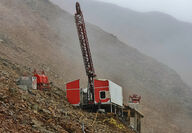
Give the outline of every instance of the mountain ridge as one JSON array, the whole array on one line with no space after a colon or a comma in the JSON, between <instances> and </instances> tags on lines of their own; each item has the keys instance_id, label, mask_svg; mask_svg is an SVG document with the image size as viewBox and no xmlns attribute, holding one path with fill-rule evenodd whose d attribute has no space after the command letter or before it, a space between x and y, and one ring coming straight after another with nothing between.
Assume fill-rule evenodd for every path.
<instances>
[{"instance_id":1,"label":"mountain ridge","mask_svg":"<svg viewBox=\"0 0 192 133\"><path fill-rule=\"evenodd\" d=\"M4 41L0 43L2 57L14 62L28 66L32 68L44 69L52 81L60 87L64 88L64 83L78 78L82 79L82 85L86 86L86 76L84 70L78 38L73 16L62 10L58 7L53 5L47 0L42 1L34 0L20 0L19 3L12 0L4 0L0 2L0 10L2 13L2 18L0 21L0 33L5 36L0 38ZM113 35L106 32L91 24L86 23L89 41L93 57L93 61L97 74L101 78L109 79L121 85L124 89L124 95L126 102L129 94L136 93L142 95L143 103L142 101L143 110L145 114L145 118L143 122L143 130L148 133L153 131L157 132L164 132L171 131L180 133L186 131L179 124L179 120L187 117L186 121L189 120L187 113L191 113L187 107L190 107L189 89L173 70L158 62L142 54L134 48L132 48L121 42ZM184 117L179 114L186 109ZM188 100L184 105L183 100ZM165 108L168 112L164 112ZM171 117L168 113L172 113Z\"/></svg>"},{"instance_id":2,"label":"mountain ridge","mask_svg":"<svg viewBox=\"0 0 192 133\"><path fill-rule=\"evenodd\" d=\"M191 37L192 31L192 24L188 22L181 21L171 16L164 13L156 12L139 12L124 8L118 6L113 4L99 2L92 0L93 1L81 0L80 1L84 9L84 13L87 21L96 25L97 25L106 31L111 33L117 36L121 40L127 44L138 49L138 50L147 55L150 56L176 70L181 76L184 81L191 85L192 74L190 70L192 66L192 60L188 57L192 57L191 53L192 49L191 43L192 41ZM67 10L71 13L74 7L72 6L76 1L61 1L55 0L57 1L51 1L56 3L60 2L59 6ZM96 8L91 8L94 6Z\"/></svg>"}]
</instances>

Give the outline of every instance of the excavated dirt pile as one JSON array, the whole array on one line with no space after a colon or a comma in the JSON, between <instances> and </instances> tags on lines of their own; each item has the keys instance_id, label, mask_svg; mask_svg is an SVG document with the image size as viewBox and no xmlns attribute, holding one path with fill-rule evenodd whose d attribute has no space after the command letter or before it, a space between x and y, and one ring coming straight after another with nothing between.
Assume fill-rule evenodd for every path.
<instances>
[{"instance_id":1,"label":"excavated dirt pile","mask_svg":"<svg viewBox=\"0 0 192 133\"><path fill-rule=\"evenodd\" d=\"M23 73L31 75L30 68L25 67L15 64L13 64L7 60L0 58L0 126L0 132L36 132L51 133L60 132L64 133L67 132L71 133L75 132L79 133L84 132L88 133L95 132L121 132L132 133L132 131L121 123L117 118L111 115L104 114L92 113L87 112L75 107L71 106L67 101L65 97L65 92L64 90L53 85L50 90L41 91L37 90L22 90L16 85L16 81Z\"/></svg>"}]
</instances>

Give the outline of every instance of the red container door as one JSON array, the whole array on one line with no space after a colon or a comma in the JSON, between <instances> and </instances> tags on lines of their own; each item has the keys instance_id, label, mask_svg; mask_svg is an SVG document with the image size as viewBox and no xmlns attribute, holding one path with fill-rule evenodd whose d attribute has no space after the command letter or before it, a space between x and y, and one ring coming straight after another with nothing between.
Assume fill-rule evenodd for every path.
<instances>
[{"instance_id":1,"label":"red container door","mask_svg":"<svg viewBox=\"0 0 192 133\"><path fill-rule=\"evenodd\" d=\"M68 102L71 104L75 105L79 105L80 103L80 80L77 80L70 82L66 84L67 96Z\"/></svg>"},{"instance_id":2,"label":"red container door","mask_svg":"<svg viewBox=\"0 0 192 133\"><path fill-rule=\"evenodd\" d=\"M100 102L104 104L104 103L108 103L110 102L109 93L109 84L108 80L96 80L95 78L94 83L94 88L95 98L95 102L98 103Z\"/></svg>"}]
</instances>

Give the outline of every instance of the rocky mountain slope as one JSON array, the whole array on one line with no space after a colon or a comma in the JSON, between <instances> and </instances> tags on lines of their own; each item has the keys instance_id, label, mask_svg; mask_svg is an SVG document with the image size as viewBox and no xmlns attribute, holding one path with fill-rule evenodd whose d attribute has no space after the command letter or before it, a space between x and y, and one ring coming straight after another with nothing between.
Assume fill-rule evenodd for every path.
<instances>
[{"instance_id":1,"label":"rocky mountain slope","mask_svg":"<svg viewBox=\"0 0 192 133\"><path fill-rule=\"evenodd\" d=\"M112 116L111 119L109 116L102 114L89 113L81 110L70 105L65 98L65 94L64 90L59 88L53 85L50 90L41 91L35 90L23 90L17 87L15 83L15 79L19 78L24 72L29 75L31 74L28 67L24 67L17 64L13 64L7 60L0 58L0 66L1 70L0 73L1 79L0 88L0 122L1 126L0 128L0 132L19 132L24 133L28 132L39 133L39 132L46 133L53 133L57 132L62 133L80 133L84 131L87 133L98 132L117 132L134 133L124 125L116 118Z\"/></svg>"},{"instance_id":2,"label":"rocky mountain slope","mask_svg":"<svg viewBox=\"0 0 192 133\"><path fill-rule=\"evenodd\" d=\"M96 0L79 0L81 4L84 9L84 13L87 18L87 21L94 24L111 33L117 36L121 40L134 47L138 49L142 52L162 62L177 71L185 82L192 86L192 70L191 72L192 62L191 58L192 56L192 40L191 36L192 32L192 24L190 23L180 21L171 16L164 13L158 12L148 12L144 13L131 10L107 3L99 2ZM72 13L73 11L73 6L75 2L74 0L51 0L57 3L66 10Z\"/></svg>"},{"instance_id":3,"label":"rocky mountain slope","mask_svg":"<svg viewBox=\"0 0 192 133\"><path fill-rule=\"evenodd\" d=\"M136 93L142 96L143 111L145 115L145 118L143 122L143 132L149 133L151 132L162 133L169 131L169 132L180 133L190 131L191 113L191 92L188 86L183 83L183 82L176 72L151 58L139 53L136 49L132 48L118 40L114 35L105 32L98 27L87 23L88 36L93 57L94 64L98 78L104 78L109 79L123 86L124 90L124 100L126 103L129 95ZM64 83L71 80L82 78L82 85L86 86L86 76L84 70L76 29L73 16L54 5L47 0L0 0L0 10L1 14L0 19L0 49L1 47L0 55L2 59L6 59L13 63L17 63L21 66L26 66L31 69L26 71L29 71L33 72L33 68L39 69L44 69L54 84L61 88L64 88Z\"/></svg>"}]
</instances>

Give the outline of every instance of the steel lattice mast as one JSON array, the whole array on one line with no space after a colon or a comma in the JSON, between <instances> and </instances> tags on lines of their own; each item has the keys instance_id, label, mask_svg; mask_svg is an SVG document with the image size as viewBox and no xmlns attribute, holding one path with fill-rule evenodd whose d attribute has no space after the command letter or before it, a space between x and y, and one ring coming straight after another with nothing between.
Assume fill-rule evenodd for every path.
<instances>
[{"instance_id":1,"label":"steel lattice mast","mask_svg":"<svg viewBox=\"0 0 192 133\"><path fill-rule=\"evenodd\" d=\"M76 6L76 11L75 18L77 29L78 34L79 38L80 44L81 49L84 63L86 73L88 77L88 101L92 102L93 104L94 100L94 82L93 80L95 76L96 78L96 76L93 65L90 49L87 35L85 24L82 12L80 8L80 5L77 1Z\"/></svg>"}]
</instances>

